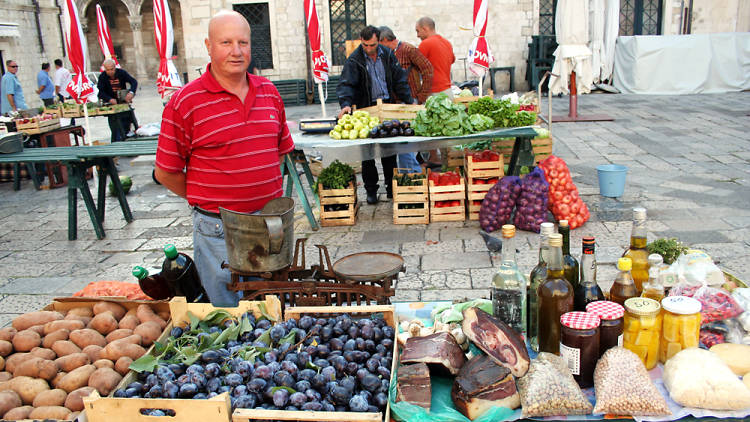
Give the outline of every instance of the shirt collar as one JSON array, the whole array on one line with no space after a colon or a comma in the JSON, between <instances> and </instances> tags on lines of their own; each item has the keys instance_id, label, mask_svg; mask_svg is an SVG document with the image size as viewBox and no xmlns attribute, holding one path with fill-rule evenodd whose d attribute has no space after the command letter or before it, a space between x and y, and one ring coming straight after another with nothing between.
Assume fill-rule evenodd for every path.
<instances>
[{"instance_id":1,"label":"shirt collar","mask_svg":"<svg viewBox=\"0 0 750 422\"><path fill-rule=\"evenodd\" d=\"M213 76L210 71L211 63L208 63L205 71L201 76L202 81L204 86L209 92L216 93L222 93L220 92L230 93L223 88ZM260 86L261 82L260 78L250 74L246 72L246 77L248 80L249 86L248 97L252 94L257 91Z\"/></svg>"}]
</instances>

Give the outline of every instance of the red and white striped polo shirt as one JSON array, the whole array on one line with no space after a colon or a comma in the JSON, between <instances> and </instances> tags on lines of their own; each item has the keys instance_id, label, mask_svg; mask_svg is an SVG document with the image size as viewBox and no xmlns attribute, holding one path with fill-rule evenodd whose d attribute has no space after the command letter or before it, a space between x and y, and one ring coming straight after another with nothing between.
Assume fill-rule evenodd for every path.
<instances>
[{"instance_id":1,"label":"red and white striped polo shirt","mask_svg":"<svg viewBox=\"0 0 750 422\"><path fill-rule=\"evenodd\" d=\"M186 169L187 199L190 205L218 213L218 206L240 212L259 211L270 199L282 196L282 178L279 165L279 156L293 151L294 145L287 126L283 102L274 85L265 78L248 74L249 89L244 103L235 95L223 89L211 74L209 65L204 74L174 94L164 109L155 164L164 171L178 173Z\"/></svg>"}]
</instances>

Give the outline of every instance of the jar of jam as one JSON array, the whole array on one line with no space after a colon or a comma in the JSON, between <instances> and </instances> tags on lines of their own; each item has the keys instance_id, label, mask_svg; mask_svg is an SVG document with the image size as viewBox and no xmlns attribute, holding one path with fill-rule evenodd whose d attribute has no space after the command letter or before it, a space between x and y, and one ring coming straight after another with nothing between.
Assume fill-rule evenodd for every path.
<instances>
[{"instance_id":1,"label":"jar of jam","mask_svg":"<svg viewBox=\"0 0 750 422\"><path fill-rule=\"evenodd\" d=\"M561 326L560 356L566 361L575 381L583 388L593 386L593 376L595 367L599 357L600 331L599 333L600 318L595 314L584 312L567 312L560 317Z\"/></svg>"},{"instance_id":2,"label":"jar of jam","mask_svg":"<svg viewBox=\"0 0 750 422\"><path fill-rule=\"evenodd\" d=\"M672 296L664 298L661 302L663 310L663 319L659 358L662 363L664 363L681 350L692 347L698 347L701 318L700 312L702 307L701 303L697 300L693 298L682 296Z\"/></svg>"},{"instance_id":3,"label":"jar of jam","mask_svg":"<svg viewBox=\"0 0 750 422\"><path fill-rule=\"evenodd\" d=\"M638 355L648 371L656 365L659 355L659 346L661 335L662 319L660 303L652 299L640 297L635 297L625 300L625 307L623 346Z\"/></svg>"},{"instance_id":4,"label":"jar of jam","mask_svg":"<svg viewBox=\"0 0 750 422\"><path fill-rule=\"evenodd\" d=\"M586 307L587 312L599 316L600 320L600 335L599 358L610 348L623 345L623 341L624 323L623 319L625 311L623 307L619 304L614 302L601 300L589 303Z\"/></svg>"}]
</instances>

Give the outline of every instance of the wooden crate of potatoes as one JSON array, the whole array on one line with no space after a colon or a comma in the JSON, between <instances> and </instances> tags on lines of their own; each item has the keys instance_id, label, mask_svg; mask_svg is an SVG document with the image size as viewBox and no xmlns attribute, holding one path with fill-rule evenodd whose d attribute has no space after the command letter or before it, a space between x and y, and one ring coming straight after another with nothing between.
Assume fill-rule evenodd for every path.
<instances>
[{"instance_id":1,"label":"wooden crate of potatoes","mask_svg":"<svg viewBox=\"0 0 750 422\"><path fill-rule=\"evenodd\" d=\"M355 225L357 213L360 204L357 200L356 189L353 182L350 181L348 188L340 189L324 189L321 183L318 186L318 192L320 200L320 225L326 227L332 226Z\"/></svg>"},{"instance_id":2,"label":"wooden crate of potatoes","mask_svg":"<svg viewBox=\"0 0 750 422\"><path fill-rule=\"evenodd\" d=\"M425 172L405 174L409 169L394 169L394 173L392 186L393 192L393 224L429 224L429 200L427 179Z\"/></svg>"},{"instance_id":3,"label":"wooden crate of potatoes","mask_svg":"<svg viewBox=\"0 0 750 422\"><path fill-rule=\"evenodd\" d=\"M457 180L454 179L450 185L437 184L434 178L438 175L428 171L429 200L430 200L430 222L453 221L465 221L465 210L466 186L463 177L458 176ZM457 174L456 172L446 172ZM429 177L434 174L436 176Z\"/></svg>"},{"instance_id":4,"label":"wooden crate of potatoes","mask_svg":"<svg viewBox=\"0 0 750 422\"><path fill-rule=\"evenodd\" d=\"M498 153L487 151L472 153L467 151L465 157L464 166L467 184L467 196L469 212L469 220L479 220L479 211L482 201L491 187L495 185L504 174L502 157Z\"/></svg>"}]
</instances>

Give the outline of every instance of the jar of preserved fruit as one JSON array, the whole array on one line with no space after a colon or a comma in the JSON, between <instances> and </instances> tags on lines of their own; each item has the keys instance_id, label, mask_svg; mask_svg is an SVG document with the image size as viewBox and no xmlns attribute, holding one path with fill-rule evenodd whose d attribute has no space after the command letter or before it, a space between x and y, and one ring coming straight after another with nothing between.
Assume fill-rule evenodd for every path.
<instances>
[{"instance_id":1,"label":"jar of preserved fruit","mask_svg":"<svg viewBox=\"0 0 750 422\"><path fill-rule=\"evenodd\" d=\"M626 300L624 304L625 308L623 346L637 354L648 370L652 369L658 361L662 322L661 308L660 303L652 299L640 297L635 297Z\"/></svg>"},{"instance_id":2,"label":"jar of preserved fruit","mask_svg":"<svg viewBox=\"0 0 750 422\"><path fill-rule=\"evenodd\" d=\"M600 326L599 330L600 334L599 358L610 348L623 345L624 319L625 309L619 304L614 302L601 300L589 303L586 307L587 312L597 315L600 319Z\"/></svg>"},{"instance_id":3,"label":"jar of preserved fruit","mask_svg":"<svg viewBox=\"0 0 750 422\"><path fill-rule=\"evenodd\" d=\"M682 296L671 296L665 298L661 301L661 305L664 310L663 315L663 319L659 358L662 363L664 363L681 350L692 347L698 347L701 321L701 303L697 300L693 298Z\"/></svg>"},{"instance_id":4,"label":"jar of preserved fruit","mask_svg":"<svg viewBox=\"0 0 750 422\"><path fill-rule=\"evenodd\" d=\"M600 318L595 314L584 312L567 312L560 317L561 326L560 356L564 358L576 382L583 388L593 386L593 376L595 367L599 357L600 331L599 333Z\"/></svg>"}]
</instances>

